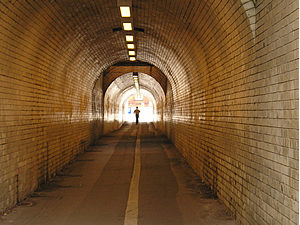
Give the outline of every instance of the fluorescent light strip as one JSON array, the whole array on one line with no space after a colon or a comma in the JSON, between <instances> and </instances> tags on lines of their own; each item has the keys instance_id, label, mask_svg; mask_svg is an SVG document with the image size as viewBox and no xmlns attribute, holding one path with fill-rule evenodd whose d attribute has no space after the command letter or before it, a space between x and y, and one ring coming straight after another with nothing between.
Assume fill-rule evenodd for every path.
<instances>
[{"instance_id":1,"label":"fluorescent light strip","mask_svg":"<svg viewBox=\"0 0 300 225\"><path fill-rule=\"evenodd\" d=\"M126 35L126 41L129 42L133 42L133 35Z\"/></svg>"},{"instance_id":2,"label":"fluorescent light strip","mask_svg":"<svg viewBox=\"0 0 300 225\"><path fill-rule=\"evenodd\" d=\"M131 15L130 11L130 7L128 6L120 6L121 17L130 17Z\"/></svg>"},{"instance_id":3,"label":"fluorescent light strip","mask_svg":"<svg viewBox=\"0 0 300 225\"><path fill-rule=\"evenodd\" d=\"M135 61L137 59L134 57L130 57L129 60L131 61Z\"/></svg>"},{"instance_id":4,"label":"fluorescent light strip","mask_svg":"<svg viewBox=\"0 0 300 225\"><path fill-rule=\"evenodd\" d=\"M134 44L127 44L127 48L130 49L134 49L135 48Z\"/></svg>"},{"instance_id":5,"label":"fluorescent light strip","mask_svg":"<svg viewBox=\"0 0 300 225\"><path fill-rule=\"evenodd\" d=\"M135 51L129 51L129 56L135 56Z\"/></svg>"},{"instance_id":6,"label":"fluorescent light strip","mask_svg":"<svg viewBox=\"0 0 300 225\"><path fill-rule=\"evenodd\" d=\"M126 31L131 31L132 29L132 23L123 23L123 29Z\"/></svg>"}]
</instances>

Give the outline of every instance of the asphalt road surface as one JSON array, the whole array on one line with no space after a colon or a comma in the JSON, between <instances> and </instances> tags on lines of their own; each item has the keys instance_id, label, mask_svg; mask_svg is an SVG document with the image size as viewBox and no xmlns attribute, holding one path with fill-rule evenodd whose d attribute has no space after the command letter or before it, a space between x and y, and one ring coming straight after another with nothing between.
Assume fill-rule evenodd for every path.
<instances>
[{"instance_id":1,"label":"asphalt road surface","mask_svg":"<svg viewBox=\"0 0 300 225\"><path fill-rule=\"evenodd\" d=\"M20 204L5 215L0 217L0 225L140 225L232 225L236 223L226 211L225 207L216 199L212 195L208 188L202 183L200 178L195 174L175 148L165 137L158 135L151 124L143 123L138 125L132 124L126 124L119 130L102 137L96 144L92 146L71 165L59 173L52 182L43 186Z\"/></svg>"}]
</instances>

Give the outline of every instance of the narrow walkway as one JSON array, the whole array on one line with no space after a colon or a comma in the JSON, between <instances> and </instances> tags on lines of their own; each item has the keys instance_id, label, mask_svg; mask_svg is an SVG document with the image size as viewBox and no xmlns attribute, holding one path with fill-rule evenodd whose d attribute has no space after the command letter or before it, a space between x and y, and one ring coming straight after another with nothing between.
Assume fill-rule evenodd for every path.
<instances>
[{"instance_id":1,"label":"narrow walkway","mask_svg":"<svg viewBox=\"0 0 300 225\"><path fill-rule=\"evenodd\" d=\"M209 191L176 150L165 138L156 135L150 124L131 125L126 124L120 130L103 137L85 153L79 156L78 160L62 172L49 184L44 186L19 206L13 209L8 215L0 217L0 224L7 225L125 225L230 225L236 224L226 212L224 206L211 196Z\"/></svg>"}]
</instances>

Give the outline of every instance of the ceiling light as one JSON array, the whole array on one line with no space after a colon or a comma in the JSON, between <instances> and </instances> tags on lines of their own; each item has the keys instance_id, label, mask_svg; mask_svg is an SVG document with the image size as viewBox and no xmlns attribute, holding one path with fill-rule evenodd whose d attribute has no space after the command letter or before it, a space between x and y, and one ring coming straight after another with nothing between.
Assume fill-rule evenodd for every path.
<instances>
[{"instance_id":1,"label":"ceiling light","mask_svg":"<svg viewBox=\"0 0 300 225\"><path fill-rule=\"evenodd\" d=\"M129 51L129 56L135 56L135 51Z\"/></svg>"},{"instance_id":2,"label":"ceiling light","mask_svg":"<svg viewBox=\"0 0 300 225\"><path fill-rule=\"evenodd\" d=\"M130 11L130 7L128 6L120 6L121 17L130 17L131 15Z\"/></svg>"},{"instance_id":3,"label":"ceiling light","mask_svg":"<svg viewBox=\"0 0 300 225\"><path fill-rule=\"evenodd\" d=\"M133 35L126 35L126 41L129 42L133 42Z\"/></svg>"},{"instance_id":4,"label":"ceiling light","mask_svg":"<svg viewBox=\"0 0 300 225\"><path fill-rule=\"evenodd\" d=\"M132 29L132 24L130 23L123 23L123 29L126 31L131 31Z\"/></svg>"},{"instance_id":5,"label":"ceiling light","mask_svg":"<svg viewBox=\"0 0 300 225\"><path fill-rule=\"evenodd\" d=\"M129 60L131 61L135 61L137 59L134 57L130 57Z\"/></svg>"},{"instance_id":6,"label":"ceiling light","mask_svg":"<svg viewBox=\"0 0 300 225\"><path fill-rule=\"evenodd\" d=\"M134 49L135 48L134 44L127 44L128 49Z\"/></svg>"}]
</instances>

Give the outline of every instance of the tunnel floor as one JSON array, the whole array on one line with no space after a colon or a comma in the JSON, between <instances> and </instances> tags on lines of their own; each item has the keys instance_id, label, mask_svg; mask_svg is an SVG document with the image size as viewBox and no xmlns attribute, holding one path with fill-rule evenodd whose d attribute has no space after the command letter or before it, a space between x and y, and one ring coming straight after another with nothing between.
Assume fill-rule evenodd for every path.
<instances>
[{"instance_id":1,"label":"tunnel floor","mask_svg":"<svg viewBox=\"0 0 300 225\"><path fill-rule=\"evenodd\" d=\"M137 224L144 225L234 225L234 221L226 211L225 207L216 199L189 166L171 143L165 137L158 135L151 124L143 123L138 125L132 124L126 124L119 130L102 137L73 163L57 175L52 182L43 186L6 215L0 217L0 224L7 225L112 225L124 224L133 225Z\"/></svg>"}]
</instances>

